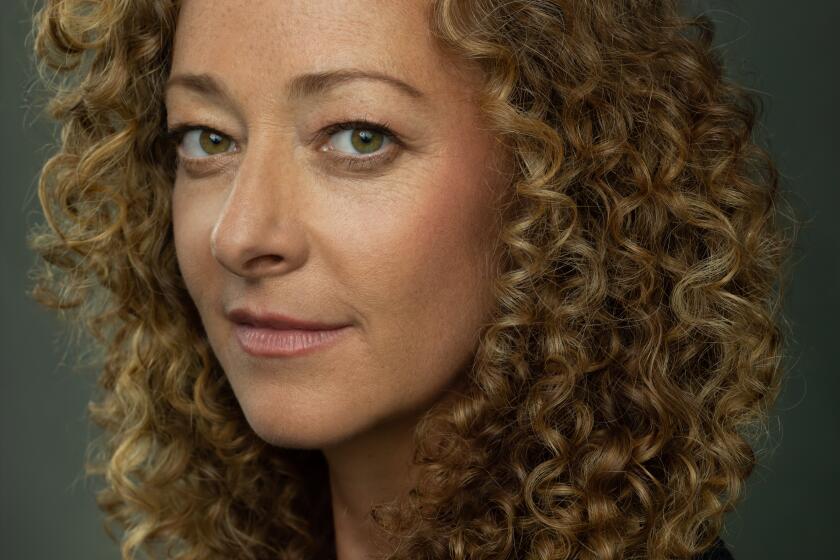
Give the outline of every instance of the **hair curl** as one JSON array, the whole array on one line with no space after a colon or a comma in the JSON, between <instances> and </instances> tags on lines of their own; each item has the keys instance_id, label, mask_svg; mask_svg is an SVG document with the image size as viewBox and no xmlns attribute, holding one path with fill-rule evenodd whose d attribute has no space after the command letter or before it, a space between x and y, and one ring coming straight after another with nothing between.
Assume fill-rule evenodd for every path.
<instances>
[{"instance_id":1,"label":"hair curl","mask_svg":"<svg viewBox=\"0 0 840 560\"><path fill-rule=\"evenodd\" d=\"M752 137L760 107L755 97L725 78L708 19L678 15L676 3L663 0L437 0L430 2L430 28L445 52L482 70L481 109L511 153L514 173L502 234L494 320L484 328L463 393L454 404L433 407L417 426L415 462L421 474L407 501L376 505L371 514L400 543L389 559L667 559L691 557L712 544L756 462L750 429L763 426L779 388L781 375L780 275L792 240L780 226L778 175L771 159ZM87 471L107 481L97 498L109 521L122 527L122 557L148 552L185 559L305 559L334 555L326 466L319 452L270 447L251 431L214 356L177 268L171 226L172 147L164 140L162 95L178 10L175 0L48 0L36 15L36 51L43 78L52 88L48 112L63 125L60 150L44 164L37 189L47 223L33 230L29 243L40 256L32 296L53 309L73 309L103 351L99 400L90 404L91 418L104 430Z\"/></svg>"}]
</instances>

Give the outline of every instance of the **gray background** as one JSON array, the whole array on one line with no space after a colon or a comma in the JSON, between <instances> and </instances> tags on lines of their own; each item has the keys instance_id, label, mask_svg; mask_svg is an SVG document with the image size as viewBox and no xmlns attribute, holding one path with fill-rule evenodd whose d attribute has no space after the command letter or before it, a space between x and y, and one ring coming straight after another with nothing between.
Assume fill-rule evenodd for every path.
<instances>
[{"instance_id":1,"label":"gray background","mask_svg":"<svg viewBox=\"0 0 840 560\"><path fill-rule=\"evenodd\" d=\"M840 498L840 423L833 405L840 394L837 363L840 308L838 265L840 261L840 181L837 134L840 127L837 26L840 21L840 3L827 0L796 3L783 0L732 0L695 3L718 23L718 43L726 54L730 72L746 85L762 93L766 106L762 132L783 173L783 185L806 222L800 233L794 277L786 299L786 313L795 336L789 348L790 375L777 410L771 450L766 453L750 481L747 497L738 511L729 516L724 536L737 560L770 560L836 557L837 504ZM34 77L27 42L32 0L12 0L3 5L0 59L2 124L0 140L2 168L2 221L3 265L0 286L2 301L2 389L0 393L0 505L0 559L118 559L118 547L106 538L93 498L93 483L84 481L83 466L86 443L93 433L86 420L86 406L95 372L71 369L78 349L69 346L58 319L23 296L28 284L26 272L34 261L24 242L26 229L38 218L35 179L40 163L48 156L51 129L23 97Z\"/></svg>"}]
</instances>

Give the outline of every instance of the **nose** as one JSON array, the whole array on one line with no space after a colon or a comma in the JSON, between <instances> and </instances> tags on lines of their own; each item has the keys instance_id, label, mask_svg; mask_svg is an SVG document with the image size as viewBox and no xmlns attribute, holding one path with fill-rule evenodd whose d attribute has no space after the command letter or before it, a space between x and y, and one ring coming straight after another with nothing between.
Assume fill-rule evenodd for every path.
<instances>
[{"instance_id":1,"label":"nose","mask_svg":"<svg viewBox=\"0 0 840 560\"><path fill-rule=\"evenodd\" d=\"M256 278L287 273L305 263L308 250L305 233L299 210L301 172L290 157L286 157L277 150L259 150L257 143L252 143L236 171L228 195L212 229L210 242L212 255L225 268L236 275L245 278Z\"/></svg>"}]
</instances>

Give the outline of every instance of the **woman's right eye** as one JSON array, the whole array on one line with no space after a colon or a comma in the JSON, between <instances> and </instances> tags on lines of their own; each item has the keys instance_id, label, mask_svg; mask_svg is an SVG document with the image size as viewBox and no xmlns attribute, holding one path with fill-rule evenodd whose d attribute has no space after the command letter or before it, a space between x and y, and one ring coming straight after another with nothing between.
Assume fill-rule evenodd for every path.
<instances>
[{"instance_id":1,"label":"woman's right eye","mask_svg":"<svg viewBox=\"0 0 840 560\"><path fill-rule=\"evenodd\" d=\"M194 159L199 159L234 151L236 150L236 145L231 138L217 131L207 128L193 127L171 130L170 134L178 143L179 150L184 157Z\"/></svg>"}]
</instances>

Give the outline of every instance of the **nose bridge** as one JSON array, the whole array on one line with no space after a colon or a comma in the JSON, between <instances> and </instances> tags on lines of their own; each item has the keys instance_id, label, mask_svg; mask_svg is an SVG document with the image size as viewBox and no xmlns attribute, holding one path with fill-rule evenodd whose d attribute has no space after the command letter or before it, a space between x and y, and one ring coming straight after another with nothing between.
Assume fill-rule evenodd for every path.
<instances>
[{"instance_id":1,"label":"nose bridge","mask_svg":"<svg viewBox=\"0 0 840 560\"><path fill-rule=\"evenodd\" d=\"M255 139L248 147L232 179L228 194L211 233L211 249L214 256L222 265L237 275L248 276L289 269L298 265L305 256L305 240L297 210L299 173L292 158L277 138Z\"/></svg>"}]
</instances>

